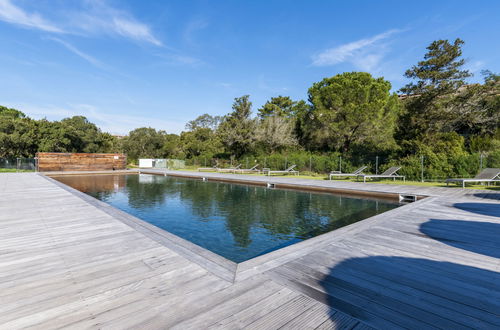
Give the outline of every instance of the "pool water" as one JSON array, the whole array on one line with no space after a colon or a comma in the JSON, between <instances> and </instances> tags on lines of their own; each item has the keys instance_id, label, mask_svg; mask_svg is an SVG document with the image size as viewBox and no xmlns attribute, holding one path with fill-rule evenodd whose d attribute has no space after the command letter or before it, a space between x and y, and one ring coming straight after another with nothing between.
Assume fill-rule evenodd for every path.
<instances>
[{"instance_id":1,"label":"pool water","mask_svg":"<svg viewBox=\"0 0 500 330\"><path fill-rule=\"evenodd\" d=\"M386 201L347 197L330 194L314 193L296 190L269 189L262 187L185 178L142 174L129 175L86 175L53 177L59 181L90 195L117 208L237 263L319 235L398 207L399 203Z\"/></svg>"}]
</instances>

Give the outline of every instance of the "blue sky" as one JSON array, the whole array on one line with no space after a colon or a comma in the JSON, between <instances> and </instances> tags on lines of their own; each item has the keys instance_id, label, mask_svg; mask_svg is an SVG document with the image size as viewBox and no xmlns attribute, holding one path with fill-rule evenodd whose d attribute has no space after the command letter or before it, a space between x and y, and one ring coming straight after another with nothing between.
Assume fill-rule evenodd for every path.
<instances>
[{"instance_id":1,"label":"blue sky","mask_svg":"<svg viewBox=\"0 0 500 330\"><path fill-rule=\"evenodd\" d=\"M471 81L481 81L480 70L500 71L500 1L325 1L201 1L35 0L0 0L0 104L20 109L34 118L60 119L74 115L84 115L108 132L123 134L136 127L149 126L179 134L186 122L203 113L222 115L229 112L234 98L249 93L255 110L272 96L287 95L295 99L306 99L309 86L322 79L345 71L366 71L391 81L394 91L405 84L404 71L423 57L427 45L434 40L462 38L466 43L463 49L467 67L476 75Z\"/></svg>"}]
</instances>

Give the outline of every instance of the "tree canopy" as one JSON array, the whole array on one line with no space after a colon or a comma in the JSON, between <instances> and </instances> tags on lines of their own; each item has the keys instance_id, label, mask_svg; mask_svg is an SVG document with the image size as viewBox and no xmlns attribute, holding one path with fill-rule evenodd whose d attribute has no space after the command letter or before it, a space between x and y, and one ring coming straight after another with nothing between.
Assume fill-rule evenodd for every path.
<instances>
[{"instance_id":1,"label":"tree canopy","mask_svg":"<svg viewBox=\"0 0 500 330\"><path fill-rule=\"evenodd\" d=\"M344 152L350 152L352 145L365 143L376 144L381 143L385 144L391 143L399 108L397 94L390 94L391 84L382 78L373 78L369 73L359 72L351 72L337 75L333 77L324 79L320 82L313 84L308 93L310 102L312 106L308 114L310 143L317 145L326 150L338 150Z\"/></svg>"}]
</instances>

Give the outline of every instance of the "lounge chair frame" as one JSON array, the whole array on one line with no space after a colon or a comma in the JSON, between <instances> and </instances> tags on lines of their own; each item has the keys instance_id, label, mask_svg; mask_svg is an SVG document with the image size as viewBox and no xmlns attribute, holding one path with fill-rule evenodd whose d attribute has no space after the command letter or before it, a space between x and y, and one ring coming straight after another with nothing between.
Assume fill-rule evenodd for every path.
<instances>
[{"instance_id":1,"label":"lounge chair frame","mask_svg":"<svg viewBox=\"0 0 500 330\"><path fill-rule=\"evenodd\" d=\"M239 164L235 167L227 168L220 168L219 167L218 172L230 172L235 173L235 171L239 169L242 165L243 164Z\"/></svg>"},{"instance_id":2,"label":"lounge chair frame","mask_svg":"<svg viewBox=\"0 0 500 330\"><path fill-rule=\"evenodd\" d=\"M260 165L258 164L257 164L252 167L248 169L239 169L235 170L235 173L241 173L239 174L248 173L258 173L262 172L258 169L256 168Z\"/></svg>"},{"instance_id":3,"label":"lounge chair frame","mask_svg":"<svg viewBox=\"0 0 500 330\"><path fill-rule=\"evenodd\" d=\"M485 168L473 178L451 178L445 180L447 186L453 182L458 184L461 183L463 188L465 188L465 184L474 182L485 183L500 182L500 168Z\"/></svg>"},{"instance_id":4,"label":"lounge chair frame","mask_svg":"<svg viewBox=\"0 0 500 330\"><path fill-rule=\"evenodd\" d=\"M273 171L269 170L264 173L268 176L270 176L273 174L290 174L299 175L299 171L294 170L294 169L296 166L297 165L293 165L291 166L285 170L277 170Z\"/></svg>"},{"instance_id":5,"label":"lounge chair frame","mask_svg":"<svg viewBox=\"0 0 500 330\"><path fill-rule=\"evenodd\" d=\"M405 176L399 175L398 176L397 171L401 169L401 167L396 166L390 168L384 172L380 174L368 174L370 175L362 174L361 174L356 177L363 177L363 182L366 182L367 177L368 178L393 178L394 182L397 178L402 178L404 182L405 180Z\"/></svg>"},{"instance_id":6,"label":"lounge chair frame","mask_svg":"<svg viewBox=\"0 0 500 330\"><path fill-rule=\"evenodd\" d=\"M332 180L332 177L349 177L354 176L356 177L364 173L362 173L367 167L368 166L363 166L354 171L351 173L343 173L339 171L332 171L329 175L329 180Z\"/></svg>"},{"instance_id":7,"label":"lounge chair frame","mask_svg":"<svg viewBox=\"0 0 500 330\"><path fill-rule=\"evenodd\" d=\"M208 167L200 168L196 169L200 172L203 171L216 171L216 173L219 169L218 165L219 166L218 162L216 162L216 164L212 167Z\"/></svg>"}]
</instances>

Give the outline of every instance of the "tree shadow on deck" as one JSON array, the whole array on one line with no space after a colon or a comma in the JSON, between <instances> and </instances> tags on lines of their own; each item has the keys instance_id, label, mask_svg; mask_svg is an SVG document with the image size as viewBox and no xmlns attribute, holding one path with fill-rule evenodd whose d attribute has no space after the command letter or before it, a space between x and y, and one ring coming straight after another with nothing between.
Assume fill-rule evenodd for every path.
<instances>
[{"instance_id":1,"label":"tree shadow on deck","mask_svg":"<svg viewBox=\"0 0 500 330\"><path fill-rule=\"evenodd\" d=\"M472 252L496 258L500 258L500 223L459 220L452 220L432 219L420 225L420 231L427 236L448 245Z\"/></svg>"},{"instance_id":2,"label":"tree shadow on deck","mask_svg":"<svg viewBox=\"0 0 500 330\"><path fill-rule=\"evenodd\" d=\"M495 193L491 192L493 193L477 193L473 194L473 196L485 199L489 199L496 200L500 201L500 193ZM498 187L499 189L500 191L500 187Z\"/></svg>"},{"instance_id":3,"label":"tree shadow on deck","mask_svg":"<svg viewBox=\"0 0 500 330\"><path fill-rule=\"evenodd\" d=\"M453 206L461 210L462 210L483 215L491 216L500 217L500 203L478 203L468 202L466 203L457 203L453 204Z\"/></svg>"},{"instance_id":4,"label":"tree shadow on deck","mask_svg":"<svg viewBox=\"0 0 500 330\"><path fill-rule=\"evenodd\" d=\"M483 269L447 262L416 258L376 256L372 257L347 259L331 269L327 275L310 269L301 271L313 277L317 276L321 278L320 283L326 295L324 300L329 306L352 316L376 328L386 329L399 328L419 329L434 328L500 328L500 319L497 314L500 309L500 273ZM333 324L338 324L334 314L331 318Z\"/></svg>"}]
</instances>

